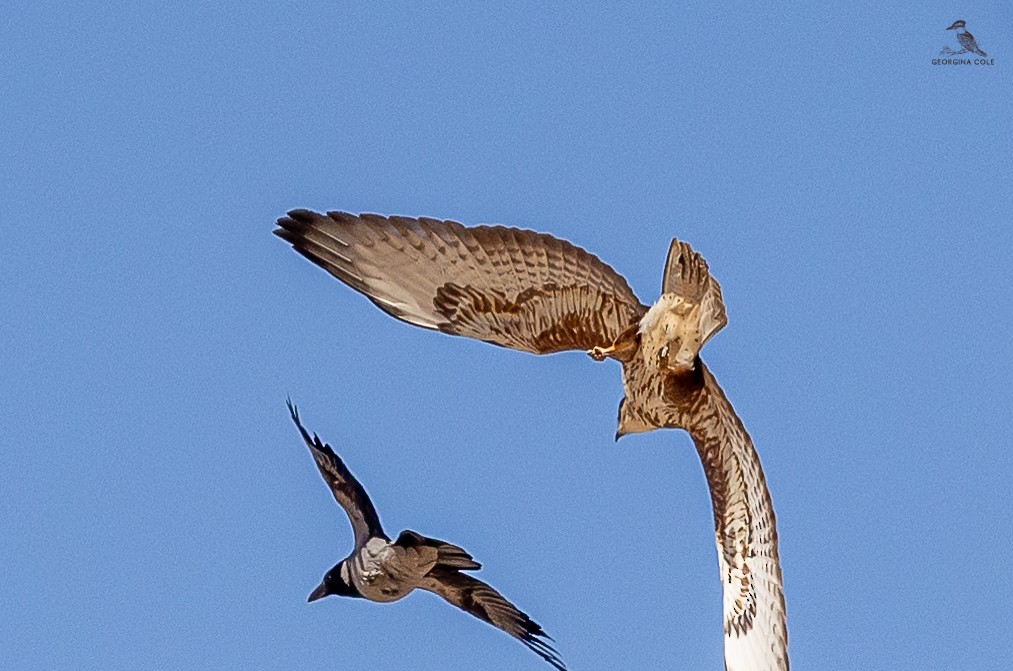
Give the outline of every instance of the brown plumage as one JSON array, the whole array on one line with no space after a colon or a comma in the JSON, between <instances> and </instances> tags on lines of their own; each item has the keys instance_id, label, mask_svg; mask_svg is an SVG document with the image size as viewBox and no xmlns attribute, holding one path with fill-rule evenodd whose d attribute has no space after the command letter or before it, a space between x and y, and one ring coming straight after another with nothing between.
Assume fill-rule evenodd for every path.
<instances>
[{"instance_id":1,"label":"brown plumage","mask_svg":"<svg viewBox=\"0 0 1013 671\"><path fill-rule=\"evenodd\" d=\"M647 309L636 298L625 279L594 256L569 243L544 234L497 226L464 227L456 222L333 212L325 216L299 209L280 221L276 234L290 242L297 251L367 297L392 316L415 325L474 338L509 348L540 354L576 349L585 350L616 338L624 328L638 319Z\"/></svg>"},{"instance_id":2,"label":"brown plumage","mask_svg":"<svg viewBox=\"0 0 1013 671\"><path fill-rule=\"evenodd\" d=\"M297 251L373 301L379 308L410 324L537 354L583 349L594 359L614 358L622 363L625 398L621 401L616 437L665 427L689 431L701 458L713 502L716 538L723 589L726 668L732 671L784 671L788 669L786 623L773 507L754 445L721 389L698 355L701 347L727 323L720 287L701 256L686 243L673 240L667 259L660 298L650 309L636 298L625 279L598 258L569 243L541 233L496 226L466 227L451 221L295 210L280 220L276 234L292 244Z\"/></svg>"}]
</instances>

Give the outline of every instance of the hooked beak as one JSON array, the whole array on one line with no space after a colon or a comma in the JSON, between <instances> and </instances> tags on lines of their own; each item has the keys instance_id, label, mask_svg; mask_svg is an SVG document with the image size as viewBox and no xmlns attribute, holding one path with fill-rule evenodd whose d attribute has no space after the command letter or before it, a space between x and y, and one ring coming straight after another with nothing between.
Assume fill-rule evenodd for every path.
<instances>
[{"instance_id":1,"label":"hooked beak","mask_svg":"<svg viewBox=\"0 0 1013 671\"><path fill-rule=\"evenodd\" d=\"M309 603L320 599L328 595L327 594L325 585L322 581L320 585L319 585L312 591L307 600L308 604Z\"/></svg>"}]
</instances>

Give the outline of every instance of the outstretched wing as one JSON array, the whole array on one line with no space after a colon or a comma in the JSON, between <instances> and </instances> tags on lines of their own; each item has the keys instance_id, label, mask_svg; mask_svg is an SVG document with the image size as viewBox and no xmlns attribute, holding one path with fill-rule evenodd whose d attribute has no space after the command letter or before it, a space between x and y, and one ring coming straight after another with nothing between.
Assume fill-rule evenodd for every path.
<instances>
[{"instance_id":1,"label":"outstretched wing","mask_svg":"<svg viewBox=\"0 0 1013 671\"><path fill-rule=\"evenodd\" d=\"M709 273L707 263L699 253L692 249L688 243L673 238L666 262L663 279L662 292L677 294L687 301L700 306L700 348L728 323L719 283Z\"/></svg>"},{"instance_id":2,"label":"outstretched wing","mask_svg":"<svg viewBox=\"0 0 1013 671\"><path fill-rule=\"evenodd\" d=\"M454 570L436 567L418 584L421 588L439 595L451 604L504 631L520 641L556 669L565 671L565 665L559 657L557 651L545 640L552 640L538 624L508 601L498 592L486 583Z\"/></svg>"},{"instance_id":3,"label":"outstretched wing","mask_svg":"<svg viewBox=\"0 0 1013 671\"><path fill-rule=\"evenodd\" d=\"M498 226L466 227L453 221L334 212L325 215L296 209L279 220L275 234L289 242L300 253L370 299L384 311L407 323L451 334L475 338L501 346L538 354L611 345L623 330L636 322L646 311L623 277L596 257L567 242L545 234Z\"/></svg>"},{"instance_id":4,"label":"outstretched wing","mask_svg":"<svg viewBox=\"0 0 1013 671\"><path fill-rule=\"evenodd\" d=\"M311 436L301 423L296 406L289 399L286 402L292 418L310 451L323 478L330 488L335 499L347 514L353 529L356 548L362 548L371 537L386 537L382 529L377 512L367 494L363 488L328 444L323 443L315 433Z\"/></svg>"},{"instance_id":5,"label":"outstretched wing","mask_svg":"<svg viewBox=\"0 0 1013 671\"><path fill-rule=\"evenodd\" d=\"M786 614L778 552L778 540L773 507L761 465L751 439L712 374L700 362L698 375L702 376L702 386L693 398L685 401L695 407L683 426L692 436L703 465L712 500L720 577L722 582L725 643L725 666L728 671L788 671Z\"/></svg>"}]
</instances>

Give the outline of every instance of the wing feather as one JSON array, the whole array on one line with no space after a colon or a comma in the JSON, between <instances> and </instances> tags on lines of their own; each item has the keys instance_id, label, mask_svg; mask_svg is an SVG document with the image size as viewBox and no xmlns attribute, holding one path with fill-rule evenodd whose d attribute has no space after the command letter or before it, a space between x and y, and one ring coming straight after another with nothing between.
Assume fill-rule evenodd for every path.
<instances>
[{"instance_id":1,"label":"wing feather","mask_svg":"<svg viewBox=\"0 0 1013 671\"><path fill-rule=\"evenodd\" d=\"M346 513L353 529L356 548L362 548L370 538L377 537L387 538L384 533L377 513L366 492L329 445L322 442L316 434L310 435L301 423L296 406L288 399L287 404L292 419L306 443L323 478L330 488L335 499Z\"/></svg>"},{"instance_id":2,"label":"wing feather","mask_svg":"<svg viewBox=\"0 0 1013 671\"><path fill-rule=\"evenodd\" d=\"M437 567L420 584L421 588L439 595L451 604L500 629L517 639L556 669L562 671L567 670L556 650L548 643L551 639L537 623L507 600L497 591L484 582L454 570Z\"/></svg>"},{"instance_id":3,"label":"wing feather","mask_svg":"<svg viewBox=\"0 0 1013 671\"><path fill-rule=\"evenodd\" d=\"M591 253L546 234L499 226L466 227L453 221L334 212L324 215L296 209L280 220L275 233L306 257L373 301L380 309L407 323L451 334L475 338L506 347L539 354L609 345L628 327L642 317L647 308L636 298L625 279Z\"/></svg>"},{"instance_id":4,"label":"wing feather","mask_svg":"<svg viewBox=\"0 0 1013 671\"><path fill-rule=\"evenodd\" d=\"M691 400L693 418L683 424L693 438L702 462L712 500L720 577L722 582L725 644L725 664L727 671L788 671L786 612L778 550L778 540L773 506L760 461L750 437L712 374L701 362L702 390Z\"/></svg>"}]
</instances>

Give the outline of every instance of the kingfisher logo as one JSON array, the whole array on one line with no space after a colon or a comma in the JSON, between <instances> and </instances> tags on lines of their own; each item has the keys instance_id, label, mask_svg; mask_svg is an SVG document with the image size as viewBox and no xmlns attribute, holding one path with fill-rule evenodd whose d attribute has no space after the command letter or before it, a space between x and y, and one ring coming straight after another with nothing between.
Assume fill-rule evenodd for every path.
<instances>
[{"instance_id":1,"label":"kingfisher logo","mask_svg":"<svg viewBox=\"0 0 1013 671\"><path fill-rule=\"evenodd\" d=\"M956 39L956 45L946 44L939 53L940 58L932 59L932 65L984 65L991 66L995 65L995 59L988 57L987 53L981 49L974 37L966 28L966 21L957 19L946 31L953 31ZM951 46L959 46L959 50L954 50ZM967 55L963 58L948 58L962 56Z\"/></svg>"}]
</instances>

